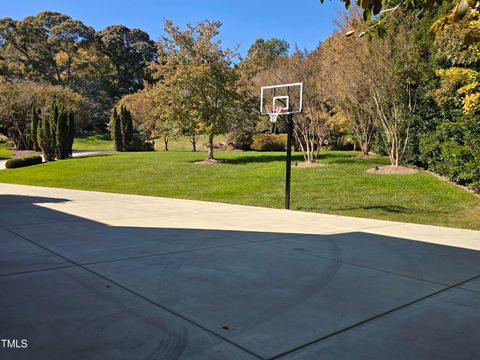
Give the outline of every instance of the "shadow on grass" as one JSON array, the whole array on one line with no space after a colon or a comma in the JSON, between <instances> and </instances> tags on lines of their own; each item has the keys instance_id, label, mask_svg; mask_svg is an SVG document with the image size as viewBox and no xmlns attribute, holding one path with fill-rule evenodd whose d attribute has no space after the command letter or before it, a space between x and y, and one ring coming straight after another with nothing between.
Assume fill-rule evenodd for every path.
<instances>
[{"instance_id":1,"label":"shadow on grass","mask_svg":"<svg viewBox=\"0 0 480 360\"><path fill-rule=\"evenodd\" d=\"M396 205L358 205L360 206L345 207L337 208L333 208L330 210L339 211L344 211L367 210L380 210L388 213L403 214L414 214L419 213L426 214L424 213L435 214L440 214L440 211L434 211L423 209L417 209ZM299 207L298 210L307 211L319 211L323 209L319 207L318 208L314 207Z\"/></svg>"},{"instance_id":2,"label":"shadow on grass","mask_svg":"<svg viewBox=\"0 0 480 360\"><path fill-rule=\"evenodd\" d=\"M113 151L107 152L106 150L105 153L96 154L84 155L77 156L66 159L67 160L83 159L92 158L96 157L94 158L106 157L117 154L123 154L121 153L117 153Z\"/></svg>"},{"instance_id":3,"label":"shadow on grass","mask_svg":"<svg viewBox=\"0 0 480 360\"><path fill-rule=\"evenodd\" d=\"M285 153L280 153L277 155L259 155L245 156L241 156L234 158L229 158L224 160L226 164L236 164L259 163L263 163L272 162L285 161L286 157ZM302 162L304 157L300 154L296 154L292 156L292 162Z\"/></svg>"}]
</instances>

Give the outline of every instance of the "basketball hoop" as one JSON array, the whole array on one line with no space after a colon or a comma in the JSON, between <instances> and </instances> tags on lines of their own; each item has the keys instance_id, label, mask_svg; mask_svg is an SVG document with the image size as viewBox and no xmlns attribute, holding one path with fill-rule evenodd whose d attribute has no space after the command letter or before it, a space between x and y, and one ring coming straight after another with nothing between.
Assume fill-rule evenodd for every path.
<instances>
[{"instance_id":1,"label":"basketball hoop","mask_svg":"<svg viewBox=\"0 0 480 360\"><path fill-rule=\"evenodd\" d=\"M276 123L278 117L283 111L284 110L282 106L278 105L273 105L269 104L271 105L266 105L266 109L268 114L270 118L270 122L272 123Z\"/></svg>"}]
</instances>

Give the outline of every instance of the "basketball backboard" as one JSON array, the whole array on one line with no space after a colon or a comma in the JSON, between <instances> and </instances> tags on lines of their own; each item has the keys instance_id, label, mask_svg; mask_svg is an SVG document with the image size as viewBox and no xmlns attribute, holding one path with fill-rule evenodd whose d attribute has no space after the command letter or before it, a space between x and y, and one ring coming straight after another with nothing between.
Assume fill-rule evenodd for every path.
<instances>
[{"instance_id":1,"label":"basketball backboard","mask_svg":"<svg viewBox=\"0 0 480 360\"><path fill-rule=\"evenodd\" d=\"M283 115L301 113L302 109L303 83L294 83L290 84L266 86L261 88L261 115L269 115L268 107L276 107L281 106L282 108L281 114Z\"/></svg>"}]
</instances>

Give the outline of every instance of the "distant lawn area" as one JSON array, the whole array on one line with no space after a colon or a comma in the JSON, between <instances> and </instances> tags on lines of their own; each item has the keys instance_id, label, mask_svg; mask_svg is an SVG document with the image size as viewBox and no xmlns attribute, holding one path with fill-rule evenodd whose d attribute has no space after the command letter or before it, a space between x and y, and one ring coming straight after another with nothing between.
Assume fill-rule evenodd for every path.
<instances>
[{"instance_id":1,"label":"distant lawn area","mask_svg":"<svg viewBox=\"0 0 480 360\"><path fill-rule=\"evenodd\" d=\"M15 155L14 154L14 152L5 149L6 145L6 143L2 142L0 142L0 159L3 158L4 158Z\"/></svg>"},{"instance_id":2,"label":"distant lawn area","mask_svg":"<svg viewBox=\"0 0 480 360\"><path fill-rule=\"evenodd\" d=\"M74 139L73 150L114 150L114 146L109 134L98 134L100 135L95 135L78 137Z\"/></svg>"},{"instance_id":3,"label":"distant lawn area","mask_svg":"<svg viewBox=\"0 0 480 360\"><path fill-rule=\"evenodd\" d=\"M114 150L114 146L109 134L97 134L99 135L84 136L75 138L73 146L73 150ZM191 151L192 147L189 137L181 137L181 138L170 140L168 144L169 150L178 151ZM207 149L208 140L207 136L202 135L198 139L196 147L198 151L206 151ZM155 139L155 150L160 151L164 151L164 143L163 139ZM226 140L224 135L215 136L215 142L217 143Z\"/></svg>"},{"instance_id":4,"label":"distant lawn area","mask_svg":"<svg viewBox=\"0 0 480 360\"><path fill-rule=\"evenodd\" d=\"M151 152L147 153L123 153L59 161L25 168L0 171L0 182L89 190L204 200L278 208L282 208L284 203L284 153L232 152L217 152L216 157L227 162L218 164L193 164L197 161L205 159L205 153L180 152ZM322 153L319 160L328 166L313 168L292 168L292 209L333 214L466 228L480 230L480 198L424 172L412 175L390 175L366 174L366 170L374 166L387 164L388 160L384 158L365 159L354 157L358 153L333 151ZM302 162L301 154L294 154L295 161Z\"/></svg>"},{"instance_id":5,"label":"distant lawn area","mask_svg":"<svg viewBox=\"0 0 480 360\"><path fill-rule=\"evenodd\" d=\"M0 158L3 158L8 157L14 155L14 153L8 150L0 149Z\"/></svg>"}]
</instances>

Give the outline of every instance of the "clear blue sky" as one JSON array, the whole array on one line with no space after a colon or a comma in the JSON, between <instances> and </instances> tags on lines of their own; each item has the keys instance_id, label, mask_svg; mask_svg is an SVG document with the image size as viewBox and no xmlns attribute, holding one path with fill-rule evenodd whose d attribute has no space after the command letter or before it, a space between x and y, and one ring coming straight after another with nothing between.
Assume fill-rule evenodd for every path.
<instances>
[{"instance_id":1,"label":"clear blue sky","mask_svg":"<svg viewBox=\"0 0 480 360\"><path fill-rule=\"evenodd\" d=\"M183 28L187 22L195 23L204 19L222 21L221 37L225 46L232 47L239 42L241 46L241 52L244 56L249 46L259 37L266 39L276 37L286 39L293 48L296 44L302 49L312 50L332 32L332 21L342 7L340 0L327 1L322 5L319 0L235 0L115 0L1 0L0 17L10 17L18 20L45 10L52 10L67 14L98 30L100 30L108 25L121 24L131 27L137 27L149 33L153 40L157 40L162 33L163 27L162 22L165 18L173 20L174 24Z\"/></svg>"}]
</instances>

